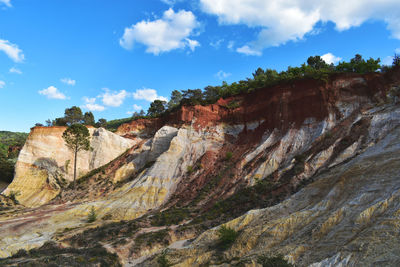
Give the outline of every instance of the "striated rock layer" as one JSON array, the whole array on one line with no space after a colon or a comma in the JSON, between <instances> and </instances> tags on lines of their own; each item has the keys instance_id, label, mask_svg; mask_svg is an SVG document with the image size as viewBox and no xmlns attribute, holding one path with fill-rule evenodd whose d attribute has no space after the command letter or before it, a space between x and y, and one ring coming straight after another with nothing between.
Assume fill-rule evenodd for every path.
<instances>
[{"instance_id":1,"label":"striated rock layer","mask_svg":"<svg viewBox=\"0 0 400 267\"><path fill-rule=\"evenodd\" d=\"M280 254L284 255L288 261L300 266L399 266L400 262L399 250L400 242L399 234L400 218L400 140L400 107L373 113L371 126L366 137L369 145L356 157L315 177L316 181L288 199L277 205L269 208L250 211L244 215L225 224L239 232L239 236L232 246L221 255L221 251L215 251L215 246L218 242L218 227L205 232L193 242L179 249L173 249L168 252L168 259L176 266L200 266L209 264L223 266L241 262L246 266L254 266L257 262L258 255L274 256ZM155 262L147 261L142 266L150 266ZM222 261L226 264L215 264Z\"/></svg>"},{"instance_id":2,"label":"striated rock layer","mask_svg":"<svg viewBox=\"0 0 400 267\"><path fill-rule=\"evenodd\" d=\"M46 203L58 195L62 187L67 185L67 183L73 180L73 152L67 148L63 139L62 135L67 127L34 127L18 157L15 170L15 177L4 193L9 195L12 191L18 193L17 198L20 203L26 206L38 206ZM78 153L77 168L77 177L84 175L89 171L104 165L118 156L133 145L135 141L121 137L102 128L97 129L93 128L89 128L91 139L91 151L81 151Z\"/></svg>"}]
</instances>

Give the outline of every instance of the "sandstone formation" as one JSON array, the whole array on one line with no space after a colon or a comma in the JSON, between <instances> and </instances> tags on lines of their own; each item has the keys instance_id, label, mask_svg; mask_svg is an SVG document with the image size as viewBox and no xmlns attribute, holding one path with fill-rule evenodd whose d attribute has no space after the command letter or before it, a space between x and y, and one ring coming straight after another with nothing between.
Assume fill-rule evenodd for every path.
<instances>
[{"instance_id":1,"label":"sandstone formation","mask_svg":"<svg viewBox=\"0 0 400 267\"><path fill-rule=\"evenodd\" d=\"M73 180L73 152L67 148L61 136L67 127L34 127L31 132L24 146L19 155L16 167L14 180L8 187L4 193L18 192L18 201L25 206L38 206L46 203L57 196L62 186L67 186L69 182ZM93 128L88 128L91 135L91 151L79 151L77 163L77 176L79 177L91 170L99 167L111 161L133 145L134 141L121 137L102 128L97 129Z\"/></svg>"}]
</instances>

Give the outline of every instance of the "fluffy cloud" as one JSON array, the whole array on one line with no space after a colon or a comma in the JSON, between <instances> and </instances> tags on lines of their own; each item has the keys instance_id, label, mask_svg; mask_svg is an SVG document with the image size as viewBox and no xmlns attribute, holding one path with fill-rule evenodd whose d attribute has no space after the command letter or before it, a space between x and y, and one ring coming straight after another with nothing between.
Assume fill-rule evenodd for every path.
<instances>
[{"instance_id":1,"label":"fluffy cloud","mask_svg":"<svg viewBox=\"0 0 400 267\"><path fill-rule=\"evenodd\" d=\"M331 63L335 64L339 62L342 58L334 56L332 53L327 53L321 56L321 58L328 64L333 64Z\"/></svg>"},{"instance_id":2,"label":"fluffy cloud","mask_svg":"<svg viewBox=\"0 0 400 267\"><path fill-rule=\"evenodd\" d=\"M137 100L145 100L151 102L152 102L157 99L158 100L168 101L168 99L167 98L162 96L158 96L157 91L153 89L145 88L144 89L140 89L133 93L133 98Z\"/></svg>"},{"instance_id":3,"label":"fluffy cloud","mask_svg":"<svg viewBox=\"0 0 400 267\"><path fill-rule=\"evenodd\" d=\"M63 100L66 99L66 96L62 93L55 87L54 86L50 86L47 88L39 91L38 90L39 94L44 95L48 98L51 99L59 99Z\"/></svg>"},{"instance_id":4,"label":"fluffy cloud","mask_svg":"<svg viewBox=\"0 0 400 267\"><path fill-rule=\"evenodd\" d=\"M319 22L326 22L331 21L336 25L336 29L340 31L346 30L352 27L359 26L366 21L371 19L384 21L391 32L394 38L400 39L400 8L398 8L399 0L387 0L383 1L369 0L338 0L334 1L328 0L292 0L288 1L274 0L269 1L261 0L200 0L202 10L206 12L217 16L220 24L242 24L252 27L261 27L257 39L237 49L237 52L249 55L260 55L263 49L269 47L282 45L289 41L296 41L304 38L305 35L315 33L315 25Z\"/></svg>"},{"instance_id":5,"label":"fluffy cloud","mask_svg":"<svg viewBox=\"0 0 400 267\"><path fill-rule=\"evenodd\" d=\"M100 96L104 105L114 107L118 107L122 104L124 100L129 94L124 90L122 90L118 92L110 91L109 89L105 88L105 93Z\"/></svg>"},{"instance_id":6,"label":"fluffy cloud","mask_svg":"<svg viewBox=\"0 0 400 267\"><path fill-rule=\"evenodd\" d=\"M102 111L106 108L104 106L94 103L96 102L96 98L91 98L85 97L82 99L86 102L84 103L86 104L82 105L82 108L84 108L90 111Z\"/></svg>"},{"instance_id":7,"label":"fluffy cloud","mask_svg":"<svg viewBox=\"0 0 400 267\"><path fill-rule=\"evenodd\" d=\"M70 78L64 78L60 79L61 82L66 84L69 85L74 86L76 84L76 80L74 80Z\"/></svg>"},{"instance_id":8,"label":"fluffy cloud","mask_svg":"<svg viewBox=\"0 0 400 267\"><path fill-rule=\"evenodd\" d=\"M146 52L156 55L176 49L188 47L193 51L196 47L200 45L196 40L189 39L193 32L199 25L193 13L189 11L180 10L177 13L171 8L164 12L163 18L152 21L141 21L125 29L124 33L120 41L120 45L127 50L132 49L135 42L143 44L147 47Z\"/></svg>"},{"instance_id":9,"label":"fluffy cloud","mask_svg":"<svg viewBox=\"0 0 400 267\"><path fill-rule=\"evenodd\" d=\"M18 74L22 74L22 71L14 67L10 68L9 72L12 73Z\"/></svg>"},{"instance_id":10,"label":"fluffy cloud","mask_svg":"<svg viewBox=\"0 0 400 267\"><path fill-rule=\"evenodd\" d=\"M4 81L0 80L0 90L2 87L3 89L6 83Z\"/></svg>"},{"instance_id":11,"label":"fluffy cloud","mask_svg":"<svg viewBox=\"0 0 400 267\"><path fill-rule=\"evenodd\" d=\"M7 7L11 7L12 5L11 4L11 0L0 0L0 4L3 4L7 6Z\"/></svg>"},{"instance_id":12,"label":"fluffy cloud","mask_svg":"<svg viewBox=\"0 0 400 267\"><path fill-rule=\"evenodd\" d=\"M223 80L232 75L230 74L232 73L227 73L221 70L215 75L218 79Z\"/></svg>"},{"instance_id":13,"label":"fluffy cloud","mask_svg":"<svg viewBox=\"0 0 400 267\"><path fill-rule=\"evenodd\" d=\"M13 44L7 40L4 40L0 39L0 51L2 51L10 58L15 62L22 62L24 59L24 55L21 49L20 50L16 44Z\"/></svg>"},{"instance_id":14,"label":"fluffy cloud","mask_svg":"<svg viewBox=\"0 0 400 267\"><path fill-rule=\"evenodd\" d=\"M261 51L260 51L256 49L251 48L247 45L240 47L235 50L239 53L241 53L247 55L257 56L261 56L262 55Z\"/></svg>"}]
</instances>

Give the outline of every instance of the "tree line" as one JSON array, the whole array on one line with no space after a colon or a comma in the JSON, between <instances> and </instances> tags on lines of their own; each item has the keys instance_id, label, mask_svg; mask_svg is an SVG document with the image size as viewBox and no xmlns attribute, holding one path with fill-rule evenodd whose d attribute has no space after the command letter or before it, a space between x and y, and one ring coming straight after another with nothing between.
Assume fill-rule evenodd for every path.
<instances>
[{"instance_id":1,"label":"tree line","mask_svg":"<svg viewBox=\"0 0 400 267\"><path fill-rule=\"evenodd\" d=\"M95 123L95 118L92 112L86 112L83 114L80 108L76 106L73 106L73 107L65 109L64 116L51 120L50 119L46 120L45 125L44 125L40 123L36 123L35 126L45 126L49 127L54 126L70 126L74 124L83 124L89 126L102 127L106 127L107 123L107 119L101 118L96 122Z\"/></svg>"},{"instance_id":2,"label":"tree line","mask_svg":"<svg viewBox=\"0 0 400 267\"><path fill-rule=\"evenodd\" d=\"M266 69L258 68L252 75L252 77L229 84L225 81L219 86L208 86L203 89L191 89L179 91L177 90L172 91L169 102L158 100L153 101L148 109L147 116L152 117L156 117L160 115L174 110L183 105L195 105L199 104L204 105L215 103L219 98L224 98L244 93L248 93L260 88L264 88L281 83L303 78L310 78L322 80L326 80L331 73L362 73L375 72L379 70L386 71L392 66L380 66L380 58L376 59L371 58L366 61L361 55L357 54L348 62L341 62L335 66L334 64L328 64L319 56L312 56L308 58L306 63L304 63L299 67L293 67L289 66L286 71L279 72L273 69ZM399 56L395 54L393 61L393 66L399 66L400 62Z\"/></svg>"}]
</instances>

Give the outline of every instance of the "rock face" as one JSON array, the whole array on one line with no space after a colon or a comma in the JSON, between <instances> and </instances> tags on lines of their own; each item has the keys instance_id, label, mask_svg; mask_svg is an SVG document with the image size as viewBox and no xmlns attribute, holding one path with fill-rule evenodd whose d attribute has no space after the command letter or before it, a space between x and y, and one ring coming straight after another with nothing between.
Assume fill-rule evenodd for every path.
<instances>
[{"instance_id":1,"label":"rock face","mask_svg":"<svg viewBox=\"0 0 400 267\"><path fill-rule=\"evenodd\" d=\"M369 145L361 154L350 161L315 177L316 181L288 199L277 205L269 208L250 211L244 215L225 224L240 233L238 238L231 248L224 252L225 262L236 262L238 257L249 266L257 263L257 255L266 254L270 256L282 254L291 262L299 266L376 266L380 265L391 266L398 266L400 262L399 251L400 242L398 228L400 224L400 167L398 163L400 159L400 107L374 113L367 137ZM191 244L181 249L170 251L169 256L174 266L196 266L215 263L218 252L211 250L218 241L217 227L202 234Z\"/></svg>"},{"instance_id":2,"label":"rock face","mask_svg":"<svg viewBox=\"0 0 400 267\"><path fill-rule=\"evenodd\" d=\"M374 73L365 75L342 74L333 76L326 82L305 79L288 84L283 84L226 99L221 99L214 105L181 107L178 111L157 119L138 120L121 126L115 135L102 129L91 129L93 151L82 154L79 164L81 174L103 165L128 150L100 173L87 177L87 187L82 190L92 197L68 198L72 202L64 203L62 199L45 206L12 215L8 213L0 217L0 239L1 257L10 256L22 248L29 249L40 246L48 240L59 240L61 244L75 245L63 236L72 229L70 236L75 237L86 228L92 228L95 239L82 243L89 247L97 242L111 251L115 251L126 265L156 266L159 253L174 241L166 255L169 261L177 266L230 265L242 263L247 266L256 266L258 256L266 253L270 255L282 254L288 260L300 266L358 265L371 263L397 265L398 244L399 210L398 204L399 142L400 109L397 103L386 97L400 82L400 69L385 74ZM20 191L18 198L22 204L34 206L47 203L62 190L62 179L71 180L72 167L65 162L72 157L60 138L64 128L34 128L20 156L15 180L6 191ZM221 222L240 232L238 239L224 253L214 248L218 241L217 230ZM93 224L86 224L85 217L93 206L99 219ZM161 233L176 231L168 241L162 240ZM146 233L151 236L151 241L144 242ZM92 190L98 190L100 194L88 194ZM85 241L90 230L82 234ZM195 231L185 234L192 227ZM108 234L113 240L105 239Z\"/></svg>"},{"instance_id":3,"label":"rock face","mask_svg":"<svg viewBox=\"0 0 400 267\"><path fill-rule=\"evenodd\" d=\"M38 206L46 203L57 195L62 187L68 182L73 180L73 153L65 145L62 135L67 127L34 127L31 132L23 148L20 153L16 164L15 177L4 193L8 195L11 191L18 192L17 198L20 203L26 206ZM77 168L77 177L84 175L89 171L104 165L118 156L133 145L134 141L121 137L102 128L97 129L93 128L88 128L91 135L91 151L81 151L78 153Z\"/></svg>"}]
</instances>

